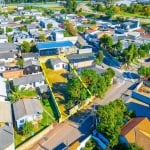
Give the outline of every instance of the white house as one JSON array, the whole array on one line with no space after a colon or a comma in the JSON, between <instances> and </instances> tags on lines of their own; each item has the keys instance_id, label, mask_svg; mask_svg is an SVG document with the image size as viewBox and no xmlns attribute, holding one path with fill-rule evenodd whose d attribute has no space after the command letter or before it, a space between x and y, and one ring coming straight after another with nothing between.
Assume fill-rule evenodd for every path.
<instances>
[{"instance_id":1,"label":"white house","mask_svg":"<svg viewBox=\"0 0 150 150\"><path fill-rule=\"evenodd\" d=\"M12 82L14 86L18 86L19 88L19 90L24 89L34 88L38 87L42 85L44 85L44 77L42 73L38 73L40 74L31 74L18 78L14 78L12 81Z\"/></svg>"},{"instance_id":2,"label":"white house","mask_svg":"<svg viewBox=\"0 0 150 150\"><path fill-rule=\"evenodd\" d=\"M59 58L52 58L51 60L50 58L50 63L51 67L55 70L68 69L68 63L65 62Z\"/></svg>"},{"instance_id":3,"label":"white house","mask_svg":"<svg viewBox=\"0 0 150 150\"><path fill-rule=\"evenodd\" d=\"M12 104L13 106L13 112L16 128L17 126L17 129L21 128L26 123L24 122L29 122L34 120L34 121L38 120L42 118L42 114L43 110L39 100L35 99L22 99L24 100L20 100Z\"/></svg>"}]
</instances>

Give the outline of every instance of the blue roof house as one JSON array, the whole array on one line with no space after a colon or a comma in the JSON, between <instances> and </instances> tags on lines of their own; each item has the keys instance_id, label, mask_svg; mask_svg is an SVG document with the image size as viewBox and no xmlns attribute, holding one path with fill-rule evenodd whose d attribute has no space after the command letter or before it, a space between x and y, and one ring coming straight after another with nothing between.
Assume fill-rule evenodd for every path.
<instances>
[{"instance_id":1,"label":"blue roof house","mask_svg":"<svg viewBox=\"0 0 150 150\"><path fill-rule=\"evenodd\" d=\"M52 41L48 42L43 42L37 43L37 45L36 46L39 52L39 55L42 56L54 55L58 55L62 53L65 54L71 54L76 52L76 49L71 41Z\"/></svg>"}]
</instances>

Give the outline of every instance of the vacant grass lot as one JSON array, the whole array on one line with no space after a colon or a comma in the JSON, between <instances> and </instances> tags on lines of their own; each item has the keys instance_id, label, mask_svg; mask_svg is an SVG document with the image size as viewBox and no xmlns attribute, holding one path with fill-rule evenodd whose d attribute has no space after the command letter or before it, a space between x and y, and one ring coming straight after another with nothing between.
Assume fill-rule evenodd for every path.
<instances>
[{"instance_id":1,"label":"vacant grass lot","mask_svg":"<svg viewBox=\"0 0 150 150\"><path fill-rule=\"evenodd\" d=\"M45 76L47 79L49 86L51 87L53 92L61 113L62 120L66 120L64 119L68 117L67 112L65 107L67 94L66 88L67 78L67 74L68 72L64 69L56 71L55 71L52 69L50 67L48 63L42 63L41 66L44 72Z\"/></svg>"}]
</instances>

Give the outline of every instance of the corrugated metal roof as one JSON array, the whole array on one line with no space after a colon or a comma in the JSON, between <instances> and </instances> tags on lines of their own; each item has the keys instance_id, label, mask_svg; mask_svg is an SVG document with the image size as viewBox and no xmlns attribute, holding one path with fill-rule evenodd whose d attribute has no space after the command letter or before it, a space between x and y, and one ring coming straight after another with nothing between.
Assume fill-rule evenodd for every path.
<instances>
[{"instance_id":1,"label":"corrugated metal roof","mask_svg":"<svg viewBox=\"0 0 150 150\"><path fill-rule=\"evenodd\" d=\"M40 50L51 49L65 47L69 47L73 46L73 43L70 41L53 41L51 42L42 42L37 44L37 48Z\"/></svg>"},{"instance_id":2,"label":"corrugated metal roof","mask_svg":"<svg viewBox=\"0 0 150 150\"><path fill-rule=\"evenodd\" d=\"M37 112L42 113L43 111L42 107L41 105L39 101L40 100L34 99L23 99L25 100L20 100L14 103L13 104L13 108L15 120L17 120L27 115L33 115L39 113Z\"/></svg>"}]
</instances>

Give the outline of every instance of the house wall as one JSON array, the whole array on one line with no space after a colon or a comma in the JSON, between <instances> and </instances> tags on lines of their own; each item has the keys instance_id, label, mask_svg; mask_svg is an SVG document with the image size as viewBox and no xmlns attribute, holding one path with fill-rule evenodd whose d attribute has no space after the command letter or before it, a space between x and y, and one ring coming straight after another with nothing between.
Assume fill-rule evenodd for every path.
<instances>
[{"instance_id":1,"label":"house wall","mask_svg":"<svg viewBox=\"0 0 150 150\"><path fill-rule=\"evenodd\" d=\"M73 66L77 68L81 68L85 67L92 66L93 60L89 61L86 61L77 63L73 63Z\"/></svg>"},{"instance_id":2,"label":"house wall","mask_svg":"<svg viewBox=\"0 0 150 150\"><path fill-rule=\"evenodd\" d=\"M39 81L41 82L32 83L24 85L19 85L19 90L23 89L24 87L26 89L38 87L42 85L44 85L44 81Z\"/></svg>"},{"instance_id":3,"label":"house wall","mask_svg":"<svg viewBox=\"0 0 150 150\"><path fill-rule=\"evenodd\" d=\"M54 70L67 69L68 69L68 64L66 63L59 63L57 64L53 66L52 66Z\"/></svg>"},{"instance_id":4,"label":"house wall","mask_svg":"<svg viewBox=\"0 0 150 150\"><path fill-rule=\"evenodd\" d=\"M16 126L19 130L20 127L24 127L22 126L26 123L24 122L29 122L37 119L40 115L38 117L37 114L32 114L34 115L28 115L21 118L17 120L16 121ZM20 121L23 120L25 121L21 123Z\"/></svg>"},{"instance_id":5,"label":"house wall","mask_svg":"<svg viewBox=\"0 0 150 150\"><path fill-rule=\"evenodd\" d=\"M2 74L3 77L6 78L11 79L15 78L19 78L19 77L23 76L23 70L11 70L13 71L9 70L11 71L4 71Z\"/></svg>"}]
</instances>

